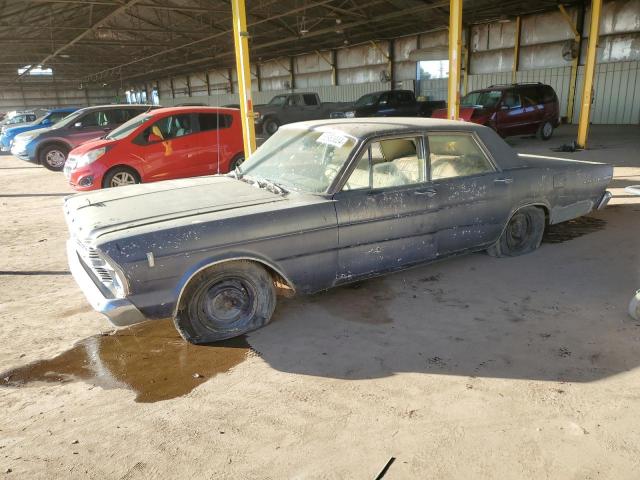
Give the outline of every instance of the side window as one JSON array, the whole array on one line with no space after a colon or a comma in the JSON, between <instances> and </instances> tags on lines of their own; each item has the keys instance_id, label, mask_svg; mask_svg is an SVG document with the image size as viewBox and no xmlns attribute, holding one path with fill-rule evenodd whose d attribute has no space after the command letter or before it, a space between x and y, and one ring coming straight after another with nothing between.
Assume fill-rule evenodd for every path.
<instances>
[{"instance_id":1,"label":"side window","mask_svg":"<svg viewBox=\"0 0 640 480\"><path fill-rule=\"evenodd\" d=\"M78 120L82 125L84 127L94 127L100 125L101 112L97 111L93 111L84 115Z\"/></svg>"},{"instance_id":2,"label":"side window","mask_svg":"<svg viewBox=\"0 0 640 480\"><path fill-rule=\"evenodd\" d=\"M206 131L222 129L230 127L232 122L232 117L228 115L210 114L198 114L199 128L200 131Z\"/></svg>"},{"instance_id":3,"label":"side window","mask_svg":"<svg viewBox=\"0 0 640 480\"><path fill-rule=\"evenodd\" d=\"M525 106L537 105L543 102L540 97L539 91L537 87L526 87L521 92L522 101Z\"/></svg>"},{"instance_id":4,"label":"side window","mask_svg":"<svg viewBox=\"0 0 640 480\"><path fill-rule=\"evenodd\" d=\"M471 134L428 134L428 145L431 179L435 181L442 179L479 175L495 171L493 166Z\"/></svg>"},{"instance_id":5,"label":"side window","mask_svg":"<svg viewBox=\"0 0 640 480\"><path fill-rule=\"evenodd\" d=\"M545 103L549 103L555 101L556 96L555 92L552 87L546 85L542 87L541 86L542 94L542 101Z\"/></svg>"},{"instance_id":6,"label":"side window","mask_svg":"<svg viewBox=\"0 0 640 480\"><path fill-rule=\"evenodd\" d=\"M159 141L164 141L183 136L192 133L191 122L191 114L182 114L180 115L174 115L162 118L146 129L142 132L143 139L143 143L151 143ZM153 134L152 141L148 138Z\"/></svg>"},{"instance_id":7,"label":"side window","mask_svg":"<svg viewBox=\"0 0 640 480\"><path fill-rule=\"evenodd\" d=\"M68 113L62 112L55 112L57 113L53 113L48 117L51 123L56 123L67 115L68 115Z\"/></svg>"},{"instance_id":8,"label":"side window","mask_svg":"<svg viewBox=\"0 0 640 480\"><path fill-rule=\"evenodd\" d=\"M290 104L290 105L299 106L300 106L304 105L304 102L301 96L302 95L292 95L289 100Z\"/></svg>"},{"instance_id":9,"label":"side window","mask_svg":"<svg viewBox=\"0 0 640 480\"><path fill-rule=\"evenodd\" d=\"M412 101L412 97L410 93L406 92L399 92L397 93L400 104L410 104Z\"/></svg>"},{"instance_id":10,"label":"side window","mask_svg":"<svg viewBox=\"0 0 640 480\"><path fill-rule=\"evenodd\" d=\"M407 137L382 140L371 143L363 155L354 171L345 185L345 189L372 188L384 188L415 184L425 181L426 163L421 153L420 137Z\"/></svg>"},{"instance_id":11,"label":"side window","mask_svg":"<svg viewBox=\"0 0 640 480\"><path fill-rule=\"evenodd\" d=\"M304 94L303 97L305 106L306 105L311 105L313 106L318 105L318 100L316 95L310 94Z\"/></svg>"},{"instance_id":12,"label":"side window","mask_svg":"<svg viewBox=\"0 0 640 480\"><path fill-rule=\"evenodd\" d=\"M503 105L504 105L510 108L520 108L521 106L520 95L514 92L506 92L503 99Z\"/></svg>"}]
</instances>

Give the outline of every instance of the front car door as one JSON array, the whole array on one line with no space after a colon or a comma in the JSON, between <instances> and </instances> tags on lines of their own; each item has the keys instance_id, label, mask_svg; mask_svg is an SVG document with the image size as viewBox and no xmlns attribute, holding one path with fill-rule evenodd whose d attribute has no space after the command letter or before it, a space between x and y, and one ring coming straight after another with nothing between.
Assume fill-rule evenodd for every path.
<instances>
[{"instance_id":1,"label":"front car door","mask_svg":"<svg viewBox=\"0 0 640 480\"><path fill-rule=\"evenodd\" d=\"M496 123L497 123L498 130L502 136L509 136L522 134L524 108L523 107L521 97L516 91L510 90L506 90L503 95L499 108L496 115L497 117Z\"/></svg>"},{"instance_id":2,"label":"front car door","mask_svg":"<svg viewBox=\"0 0 640 480\"><path fill-rule=\"evenodd\" d=\"M511 198L511 186L513 179L500 171L488 150L474 132L429 132L426 144L428 153L431 184L435 192L432 202L439 212L436 219L438 256L443 256L488 245L499 237L510 213L512 203Z\"/></svg>"},{"instance_id":3,"label":"front car door","mask_svg":"<svg viewBox=\"0 0 640 480\"><path fill-rule=\"evenodd\" d=\"M362 151L340 192L334 195L338 221L339 245L337 282L340 283L416 264L435 257L436 249L434 238L432 190L427 182L424 140L420 133L404 136L383 138L370 142Z\"/></svg>"},{"instance_id":4,"label":"front car door","mask_svg":"<svg viewBox=\"0 0 640 480\"><path fill-rule=\"evenodd\" d=\"M112 115L110 110L93 110L86 113L77 119L70 127L69 134L64 136L74 148L88 141L96 139L102 136L111 129L109 122Z\"/></svg>"},{"instance_id":5,"label":"front car door","mask_svg":"<svg viewBox=\"0 0 640 480\"><path fill-rule=\"evenodd\" d=\"M187 177L196 175L199 170L197 166L197 147L193 142L193 137L195 120L192 114L170 115L159 119L140 133L134 142L140 146L144 160L145 175L148 180L153 181Z\"/></svg>"}]
</instances>

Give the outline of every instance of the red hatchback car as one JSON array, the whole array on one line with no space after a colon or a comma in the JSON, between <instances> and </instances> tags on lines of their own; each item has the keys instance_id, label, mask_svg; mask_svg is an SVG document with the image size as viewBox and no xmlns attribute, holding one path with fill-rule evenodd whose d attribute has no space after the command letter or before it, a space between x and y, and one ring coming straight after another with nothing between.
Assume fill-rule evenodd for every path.
<instances>
[{"instance_id":1,"label":"red hatchback car","mask_svg":"<svg viewBox=\"0 0 640 480\"><path fill-rule=\"evenodd\" d=\"M502 137L535 134L544 141L550 139L554 130L560 123L558 98L552 87L541 83L521 83L508 85L494 85L485 89L473 91L463 97L460 102L459 116L463 120L488 126L492 128ZM432 118L447 118L447 109L435 110Z\"/></svg>"},{"instance_id":2,"label":"red hatchback car","mask_svg":"<svg viewBox=\"0 0 640 480\"><path fill-rule=\"evenodd\" d=\"M71 151L64 167L64 172L73 188L80 191L92 190L138 183L223 173L232 170L244 160L240 114L238 109L205 107L175 107L157 109L137 116L112 131L103 138L85 143Z\"/></svg>"}]
</instances>

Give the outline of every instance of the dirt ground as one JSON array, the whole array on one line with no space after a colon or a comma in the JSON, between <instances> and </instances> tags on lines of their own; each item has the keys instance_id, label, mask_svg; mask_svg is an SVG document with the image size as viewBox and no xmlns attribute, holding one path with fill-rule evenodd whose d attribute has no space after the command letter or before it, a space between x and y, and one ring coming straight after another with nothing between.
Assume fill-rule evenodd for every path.
<instances>
[{"instance_id":1,"label":"dirt ground","mask_svg":"<svg viewBox=\"0 0 640 480\"><path fill-rule=\"evenodd\" d=\"M548 143L519 138L509 140L518 151L611 162L617 166L611 189L617 197L606 210L552 230L539 250L522 258L496 259L479 253L320 294L281 301L271 326L224 345L195 347L184 343L165 320L111 333L114 327L89 307L67 270L64 245L66 232L61 206L63 197L71 192L62 176L7 156L0 157L0 362L0 478L131 479L172 478L248 479L374 479L392 457L385 479L637 479L640 471L640 325L625 313L633 292L639 287L640 199L624 193L624 186L640 183L640 127L594 127L593 150L564 155L549 150L572 138L574 130L566 126Z\"/></svg>"}]
</instances>

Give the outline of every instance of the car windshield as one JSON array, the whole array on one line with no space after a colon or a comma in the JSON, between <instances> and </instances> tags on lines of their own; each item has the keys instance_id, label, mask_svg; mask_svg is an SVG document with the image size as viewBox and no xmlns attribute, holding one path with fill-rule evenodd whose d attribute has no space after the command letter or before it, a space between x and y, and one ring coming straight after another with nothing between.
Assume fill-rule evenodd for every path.
<instances>
[{"instance_id":1,"label":"car windshield","mask_svg":"<svg viewBox=\"0 0 640 480\"><path fill-rule=\"evenodd\" d=\"M463 97L460 104L467 107L480 106L486 108L490 108L495 107L501 98L502 92L498 90L499 91L484 91L472 92Z\"/></svg>"},{"instance_id":2,"label":"car windshield","mask_svg":"<svg viewBox=\"0 0 640 480\"><path fill-rule=\"evenodd\" d=\"M85 112L84 110L78 110L68 115L51 127L50 128L54 129L63 128L74 123L77 118Z\"/></svg>"},{"instance_id":3,"label":"car windshield","mask_svg":"<svg viewBox=\"0 0 640 480\"><path fill-rule=\"evenodd\" d=\"M109 133L105 138L109 140L119 140L128 136L129 134L151 118L153 116L141 114L129 120Z\"/></svg>"},{"instance_id":4,"label":"car windshield","mask_svg":"<svg viewBox=\"0 0 640 480\"><path fill-rule=\"evenodd\" d=\"M377 94L369 94L361 97L356 101L355 106L356 107L365 107L375 105L378 101L379 95Z\"/></svg>"},{"instance_id":5,"label":"car windshield","mask_svg":"<svg viewBox=\"0 0 640 480\"><path fill-rule=\"evenodd\" d=\"M281 106L285 105L288 97L287 95L279 95L274 97L273 97L269 103L269 105L276 106Z\"/></svg>"},{"instance_id":6,"label":"car windshield","mask_svg":"<svg viewBox=\"0 0 640 480\"><path fill-rule=\"evenodd\" d=\"M325 193L357 144L357 139L336 130L324 129L313 129L283 128L271 137L241 166L242 174L256 180L266 180L286 189L312 193Z\"/></svg>"}]
</instances>

